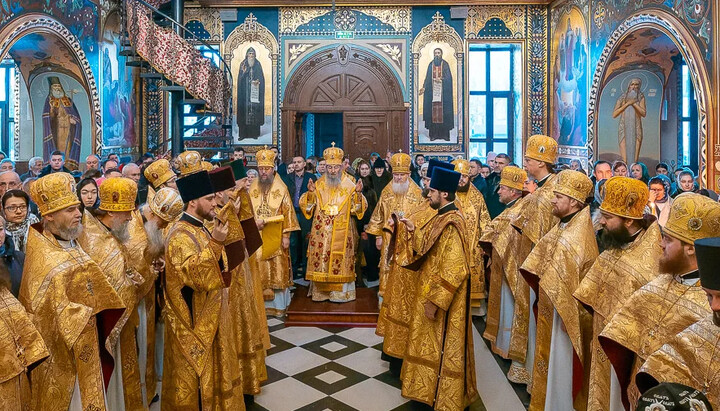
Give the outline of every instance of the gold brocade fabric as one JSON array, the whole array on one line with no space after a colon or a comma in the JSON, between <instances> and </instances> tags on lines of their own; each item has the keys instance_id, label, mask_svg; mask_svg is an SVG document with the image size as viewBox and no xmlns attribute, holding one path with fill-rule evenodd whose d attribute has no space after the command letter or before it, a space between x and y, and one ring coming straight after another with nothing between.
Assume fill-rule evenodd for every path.
<instances>
[{"instance_id":1,"label":"gold brocade fabric","mask_svg":"<svg viewBox=\"0 0 720 411\"><path fill-rule=\"evenodd\" d=\"M653 279L658 271L659 258L663 254L660 245L661 235L658 223L653 223L650 227L639 234L632 243L618 249L609 249L600 254L598 258L583 279L573 295L584 304L593 309L593 333L591 347L591 362L588 405L588 410L604 410L609 408L610 394L611 365L597 338L611 317L619 310L632 293Z\"/></svg>"},{"instance_id":2,"label":"gold brocade fabric","mask_svg":"<svg viewBox=\"0 0 720 411\"><path fill-rule=\"evenodd\" d=\"M511 222L521 213L525 205L525 199L521 198L508 207L491 222L480 238L485 254L490 260L489 274L490 282L488 302L488 310L486 318L486 329L483 336L490 341L492 351L506 359L510 359L510 353L502 351L497 347L496 342L499 329L502 280L506 280L515 300L514 310L517 321L513 321L513 325L511 333L511 341L517 341L521 335L527 334L529 315L529 288L526 282L520 278L519 266L523 261L517 262L515 250L519 250L522 237L518 231L511 226ZM525 354L521 356L514 356L516 361L524 362ZM520 348L521 343L515 342L514 346Z\"/></svg>"},{"instance_id":3,"label":"gold brocade fabric","mask_svg":"<svg viewBox=\"0 0 720 411\"><path fill-rule=\"evenodd\" d=\"M123 390L125 406L128 410L139 410L143 409L142 389L138 359L136 330L139 326L138 304L145 296L154 283L152 276L147 272L148 277L143 277L128 261L127 252L124 245L118 241L100 221L86 210L83 219L83 231L78 240L83 249L96 263L122 300L127 309L111 331L106 346L108 352L115 354L115 345L119 343L122 360L122 370Z\"/></svg>"},{"instance_id":4,"label":"gold brocade fabric","mask_svg":"<svg viewBox=\"0 0 720 411\"><path fill-rule=\"evenodd\" d=\"M552 210L553 208L551 200L555 198L554 187L557 176L553 174L548 176L541 187L525 198L525 212L521 213L512 221L512 225L522 232L522 235L531 241L534 246L550 229L558 223L559 219L553 215Z\"/></svg>"},{"instance_id":5,"label":"gold brocade fabric","mask_svg":"<svg viewBox=\"0 0 720 411\"><path fill-rule=\"evenodd\" d=\"M632 295L612 318L599 336L600 343L618 375L628 375L628 395L633 408L639 393L635 391L635 385L632 379L637 369L631 369L632 359L637 363L636 368L651 354L677 334L692 324L711 314L706 295L699 282L693 286L681 284L673 275L662 274L636 291Z\"/></svg>"},{"instance_id":6,"label":"gold brocade fabric","mask_svg":"<svg viewBox=\"0 0 720 411\"><path fill-rule=\"evenodd\" d=\"M409 327L417 289L417 273L404 267L410 262L412 256L411 237L404 224L400 223L395 229L395 244L391 269L387 278L386 290L377 325L376 334L384 336L383 345L383 351L387 354L397 358L403 358L407 347ZM406 215L415 225L415 231L419 233L417 237L426 238L422 233L437 214L437 210L431 208L428 201L424 201L414 210Z\"/></svg>"},{"instance_id":7,"label":"gold brocade fabric","mask_svg":"<svg viewBox=\"0 0 720 411\"><path fill-rule=\"evenodd\" d=\"M239 368L237 364L237 353L226 289L219 263L223 255L223 246L212 239L205 228L181 219L171 227L166 246L165 303L165 343L161 405L163 410L197 410L199 403L202 410L245 410Z\"/></svg>"},{"instance_id":8,"label":"gold brocade fabric","mask_svg":"<svg viewBox=\"0 0 720 411\"><path fill-rule=\"evenodd\" d=\"M42 233L31 227L28 233L27 249L19 298L48 347L49 357L31 371L32 391L31 409L66 411L69 406L77 377L84 409L105 410L103 378L99 356L100 345L106 341L98 342L98 331L95 320L97 315L105 315L107 311L125 311L120 298L93 260L77 245L64 248L50 232Z\"/></svg>"},{"instance_id":9,"label":"gold brocade fabric","mask_svg":"<svg viewBox=\"0 0 720 411\"><path fill-rule=\"evenodd\" d=\"M343 176L339 186L334 189L327 187L324 176L317 180L315 192L306 192L301 196L299 201L300 207L307 219L312 219L312 223L308 249L308 259L306 275L306 279L318 283L327 291L340 291L343 283L353 282L355 278L355 243L351 227L353 225L352 215L361 220L367 208L367 202L362 194L355 192L355 185L350 178Z\"/></svg>"},{"instance_id":10,"label":"gold brocade fabric","mask_svg":"<svg viewBox=\"0 0 720 411\"><path fill-rule=\"evenodd\" d=\"M553 308L558 312L569 336L575 353L583 364L587 363L585 355L590 344L592 316L573 296L574 291L599 254L591 219L589 207L585 207L574 216L567 224L559 223L554 227L540 240L519 269L527 276L536 277L533 281L539 281L536 346L531 399L531 409L542 409L545 404L545 395L547 383L554 312ZM564 370L569 373L574 370Z\"/></svg>"},{"instance_id":11,"label":"gold brocade fabric","mask_svg":"<svg viewBox=\"0 0 720 411\"><path fill-rule=\"evenodd\" d=\"M485 273L483 261L482 250L478 245L479 240L483 232L489 224L491 219L483 196L472 183L468 183L469 189L467 192L456 192L456 204L465 219L467 232L466 235L467 242L471 256L469 263L471 275L470 279L471 297L471 307L475 308L480 306L483 299L487 297L485 281Z\"/></svg>"},{"instance_id":12,"label":"gold brocade fabric","mask_svg":"<svg viewBox=\"0 0 720 411\"><path fill-rule=\"evenodd\" d=\"M422 244L415 242L416 263L422 263L417 274L417 295L413 304L408 343L401 374L403 396L432 406L437 410L462 410L477 398L472 330L469 308L469 296L468 281L470 274L466 256L465 240L463 236L465 231L463 218L458 211L450 211L434 217L427 229L414 234L415 239L419 235L423 236ZM439 307L434 320L427 319L423 305L429 302Z\"/></svg>"},{"instance_id":13,"label":"gold brocade fabric","mask_svg":"<svg viewBox=\"0 0 720 411\"><path fill-rule=\"evenodd\" d=\"M282 217L282 236L289 236L290 232L301 230L296 216L291 198L285 185L276 173L272 184L267 193L263 193L259 183L259 179L255 180L251 186L249 192L255 216L259 219L265 220L275 217ZM290 259L288 249L280 248L267 258L262 258L262 248L250 257L251 268L261 276L263 289L286 289L292 284L292 275L290 269ZM263 232L263 243L267 242L267 238ZM281 239L277 239L278 244Z\"/></svg>"},{"instance_id":14,"label":"gold brocade fabric","mask_svg":"<svg viewBox=\"0 0 720 411\"><path fill-rule=\"evenodd\" d=\"M0 409L12 411L30 410L31 394L27 373L29 367L46 358L49 354L46 346L40 334L31 321L25 309L6 287L0 285Z\"/></svg>"},{"instance_id":15,"label":"gold brocade fabric","mask_svg":"<svg viewBox=\"0 0 720 411\"><path fill-rule=\"evenodd\" d=\"M668 342L655 352L650 355L640 369L640 373L637 377L638 382L645 373L658 382L666 382L679 383L694 388L703 392L714 407L720 406L720 328L713 323L712 314L695 323L671 338Z\"/></svg>"},{"instance_id":16,"label":"gold brocade fabric","mask_svg":"<svg viewBox=\"0 0 720 411\"><path fill-rule=\"evenodd\" d=\"M381 250L379 269L379 295L384 297L387 284L387 278L391 269L389 250L391 234L383 230L392 213L397 213L403 215L408 213L424 201L421 190L414 181L408 179L409 187L408 192L404 195L396 195L393 191L392 181L386 185L382 192L375 209L367 225L366 233L382 237L383 242Z\"/></svg>"}]
</instances>

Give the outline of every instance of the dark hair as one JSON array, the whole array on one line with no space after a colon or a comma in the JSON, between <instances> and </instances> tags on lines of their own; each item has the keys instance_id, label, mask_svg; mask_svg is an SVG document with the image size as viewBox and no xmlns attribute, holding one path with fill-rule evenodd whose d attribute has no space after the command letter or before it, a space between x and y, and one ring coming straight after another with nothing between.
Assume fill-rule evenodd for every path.
<instances>
[{"instance_id":1,"label":"dark hair","mask_svg":"<svg viewBox=\"0 0 720 411\"><path fill-rule=\"evenodd\" d=\"M417 160L418 157L422 157L425 158L425 156L424 155L419 153L420 154L416 154L414 158Z\"/></svg>"},{"instance_id":2,"label":"dark hair","mask_svg":"<svg viewBox=\"0 0 720 411\"><path fill-rule=\"evenodd\" d=\"M655 168L656 171L661 168L663 168L667 170L670 170L669 165L663 162L661 162L657 164Z\"/></svg>"},{"instance_id":3,"label":"dark hair","mask_svg":"<svg viewBox=\"0 0 720 411\"><path fill-rule=\"evenodd\" d=\"M322 161L327 161L323 158L325 157L317 157L317 162L320 163Z\"/></svg>"},{"instance_id":4,"label":"dark hair","mask_svg":"<svg viewBox=\"0 0 720 411\"><path fill-rule=\"evenodd\" d=\"M474 158L470 160L471 163L475 163L478 167L482 167L483 165L483 163L478 159Z\"/></svg>"},{"instance_id":5,"label":"dark hair","mask_svg":"<svg viewBox=\"0 0 720 411\"><path fill-rule=\"evenodd\" d=\"M63 160L65 157L65 153L59 150L56 150L51 153L51 157L54 156L58 155L62 156Z\"/></svg>"},{"instance_id":6,"label":"dark hair","mask_svg":"<svg viewBox=\"0 0 720 411\"><path fill-rule=\"evenodd\" d=\"M149 152L144 153L141 157L141 158L145 159L143 158L148 158L153 159L155 158L153 154Z\"/></svg>"},{"instance_id":7,"label":"dark hair","mask_svg":"<svg viewBox=\"0 0 720 411\"><path fill-rule=\"evenodd\" d=\"M629 172L627 164L624 161L618 160L614 162L612 166L612 171L615 171L620 165L624 166Z\"/></svg>"},{"instance_id":8,"label":"dark hair","mask_svg":"<svg viewBox=\"0 0 720 411\"><path fill-rule=\"evenodd\" d=\"M2 206L4 209L6 203L9 198L14 198L12 197L21 198L25 200L26 205L29 205L30 201L28 194L21 190L17 189L12 189L14 190L9 190L3 195L1 200Z\"/></svg>"},{"instance_id":9,"label":"dark hair","mask_svg":"<svg viewBox=\"0 0 720 411\"><path fill-rule=\"evenodd\" d=\"M454 192L447 192L447 196L446 200L450 202L455 201L456 197L456 193Z\"/></svg>"},{"instance_id":10,"label":"dark hair","mask_svg":"<svg viewBox=\"0 0 720 411\"><path fill-rule=\"evenodd\" d=\"M495 159L497 160L499 158L506 159L508 160L508 164L511 160L511 159L509 155L505 153L500 153L496 155Z\"/></svg>"},{"instance_id":11,"label":"dark hair","mask_svg":"<svg viewBox=\"0 0 720 411\"><path fill-rule=\"evenodd\" d=\"M548 173L552 174L556 173L556 165L553 163L549 163L545 162Z\"/></svg>"},{"instance_id":12,"label":"dark hair","mask_svg":"<svg viewBox=\"0 0 720 411\"><path fill-rule=\"evenodd\" d=\"M106 170L104 174L106 175L112 172L116 172L122 174L121 170L118 168L111 168L107 170Z\"/></svg>"},{"instance_id":13,"label":"dark hair","mask_svg":"<svg viewBox=\"0 0 720 411\"><path fill-rule=\"evenodd\" d=\"M593 172L597 167L598 165L603 164L607 164L611 169L612 172L612 165L610 162L603 160L599 160L595 162L593 166Z\"/></svg>"},{"instance_id":14,"label":"dark hair","mask_svg":"<svg viewBox=\"0 0 720 411\"><path fill-rule=\"evenodd\" d=\"M101 166L101 168L104 168L106 165L108 161L112 161L116 163L116 166L119 162L113 159L109 159L109 158L107 159L102 161Z\"/></svg>"},{"instance_id":15,"label":"dark hair","mask_svg":"<svg viewBox=\"0 0 720 411\"><path fill-rule=\"evenodd\" d=\"M234 151L234 152L238 152L242 151L244 154L245 150L242 146L235 146Z\"/></svg>"},{"instance_id":16,"label":"dark hair","mask_svg":"<svg viewBox=\"0 0 720 411\"><path fill-rule=\"evenodd\" d=\"M102 172L96 169L92 169L94 170L89 170L85 172L82 176L82 179L91 178L98 178L102 177Z\"/></svg>"},{"instance_id":17,"label":"dark hair","mask_svg":"<svg viewBox=\"0 0 720 411\"><path fill-rule=\"evenodd\" d=\"M89 184L94 185L98 191L98 196L94 204L90 209L98 208L99 204L99 188L95 179L91 178L83 178L76 186L76 192L77 196L80 201L80 208L83 212L85 208L82 198L81 193L83 187Z\"/></svg>"}]
</instances>

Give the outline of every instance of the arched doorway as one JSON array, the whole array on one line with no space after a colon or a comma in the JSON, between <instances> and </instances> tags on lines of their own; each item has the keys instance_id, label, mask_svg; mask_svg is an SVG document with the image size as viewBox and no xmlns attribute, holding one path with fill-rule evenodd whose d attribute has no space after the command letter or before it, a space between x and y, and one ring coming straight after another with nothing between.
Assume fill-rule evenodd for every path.
<instances>
[{"instance_id":1,"label":"arched doorway","mask_svg":"<svg viewBox=\"0 0 720 411\"><path fill-rule=\"evenodd\" d=\"M302 63L292 75L285 90L282 109L282 146L285 159L295 155L306 155L307 140L301 123L306 113L342 113L342 141L335 142L352 158L361 157L367 158L371 152L383 153L388 150L408 150L407 127L407 112L400 84L389 67L380 59L368 51L348 45L341 45L333 49L319 51Z\"/></svg>"}]
</instances>

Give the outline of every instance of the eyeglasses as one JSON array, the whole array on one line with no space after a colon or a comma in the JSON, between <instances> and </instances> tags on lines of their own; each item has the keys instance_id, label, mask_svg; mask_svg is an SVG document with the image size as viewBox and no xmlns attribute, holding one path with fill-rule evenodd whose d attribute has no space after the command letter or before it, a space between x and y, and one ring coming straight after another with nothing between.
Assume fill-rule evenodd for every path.
<instances>
[{"instance_id":1,"label":"eyeglasses","mask_svg":"<svg viewBox=\"0 0 720 411\"><path fill-rule=\"evenodd\" d=\"M19 211L26 211L28 207L26 206L28 205L13 205L9 206L6 206L5 209L8 212L13 213Z\"/></svg>"}]
</instances>

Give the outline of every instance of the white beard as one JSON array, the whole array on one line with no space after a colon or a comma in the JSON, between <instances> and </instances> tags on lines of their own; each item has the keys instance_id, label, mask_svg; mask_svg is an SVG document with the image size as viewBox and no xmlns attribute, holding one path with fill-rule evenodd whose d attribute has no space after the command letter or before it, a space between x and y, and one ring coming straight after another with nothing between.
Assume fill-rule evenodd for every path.
<instances>
[{"instance_id":1,"label":"white beard","mask_svg":"<svg viewBox=\"0 0 720 411\"><path fill-rule=\"evenodd\" d=\"M148 221L144 223L144 228L148 239L147 250L151 257L154 259L161 256L164 252L164 240L162 231L157 226L153 221Z\"/></svg>"},{"instance_id":2,"label":"white beard","mask_svg":"<svg viewBox=\"0 0 720 411\"><path fill-rule=\"evenodd\" d=\"M253 67L255 65L256 59L254 58L248 58L247 61L249 67Z\"/></svg>"},{"instance_id":3,"label":"white beard","mask_svg":"<svg viewBox=\"0 0 720 411\"><path fill-rule=\"evenodd\" d=\"M399 183L393 182L392 185L392 189L394 193L394 194L398 195L403 196L409 191L409 180L403 183Z\"/></svg>"},{"instance_id":4,"label":"white beard","mask_svg":"<svg viewBox=\"0 0 720 411\"><path fill-rule=\"evenodd\" d=\"M341 174L336 175L338 176L333 176L328 173L326 174L325 175L326 183L329 188L336 188L340 185L341 179Z\"/></svg>"},{"instance_id":5,"label":"white beard","mask_svg":"<svg viewBox=\"0 0 720 411\"><path fill-rule=\"evenodd\" d=\"M54 98L60 98L65 97L65 95L63 91L61 91L51 90L51 93Z\"/></svg>"}]
</instances>

